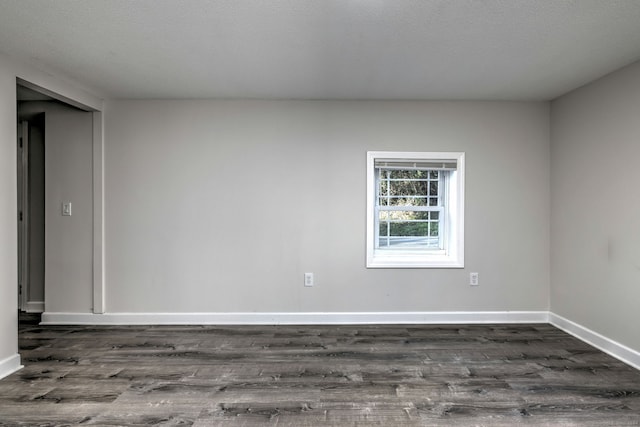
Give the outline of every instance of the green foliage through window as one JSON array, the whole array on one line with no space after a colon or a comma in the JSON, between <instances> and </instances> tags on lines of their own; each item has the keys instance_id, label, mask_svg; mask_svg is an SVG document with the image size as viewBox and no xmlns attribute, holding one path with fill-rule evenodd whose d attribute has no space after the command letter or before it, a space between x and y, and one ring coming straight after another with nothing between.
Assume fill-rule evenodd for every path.
<instances>
[{"instance_id":1,"label":"green foliage through window","mask_svg":"<svg viewBox=\"0 0 640 427\"><path fill-rule=\"evenodd\" d=\"M439 236L440 229L441 171L436 170L388 169L381 168L378 172L378 189L377 193L378 203L379 246L384 247L414 246L419 245L430 247L438 246L440 241Z\"/></svg>"}]
</instances>

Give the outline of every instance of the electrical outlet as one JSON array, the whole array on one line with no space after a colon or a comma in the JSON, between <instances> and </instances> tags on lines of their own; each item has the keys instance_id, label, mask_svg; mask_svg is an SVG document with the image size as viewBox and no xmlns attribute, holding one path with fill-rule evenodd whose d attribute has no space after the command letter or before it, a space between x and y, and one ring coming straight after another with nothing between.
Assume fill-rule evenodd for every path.
<instances>
[{"instance_id":1,"label":"electrical outlet","mask_svg":"<svg viewBox=\"0 0 640 427\"><path fill-rule=\"evenodd\" d=\"M470 286L479 286L479 273L475 272L471 272L469 278L469 282Z\"/></svg>"},{"instance_id":2,"label":"electrical outlet","mask_svg":"<svg viewBox=\"0 0 640 427\"><path fill-rule=\"evenodd\" d=\"M314 277L313 273L304 273L304 286L306 287L310 287L314 286Z\"/></svg>"}]
</instances>

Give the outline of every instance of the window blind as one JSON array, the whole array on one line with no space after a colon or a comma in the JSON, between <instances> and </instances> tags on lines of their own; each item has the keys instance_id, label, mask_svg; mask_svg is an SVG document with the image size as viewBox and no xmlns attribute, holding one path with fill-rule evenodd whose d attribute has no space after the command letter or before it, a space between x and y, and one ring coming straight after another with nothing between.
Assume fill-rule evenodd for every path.
<instances>
[{"instance_id":1,"label":"window blind","mask_svg":"<svg viewBox=\"0 0 640 427\"><path fill-rule=\"evenodd\" d=\"M397 159L375 159L375 169L396 170L430 170L453 171L457 169L457 161L454 159L430 160L421 160L417 161L413 160Z\"/></svg>"}]
</instances>

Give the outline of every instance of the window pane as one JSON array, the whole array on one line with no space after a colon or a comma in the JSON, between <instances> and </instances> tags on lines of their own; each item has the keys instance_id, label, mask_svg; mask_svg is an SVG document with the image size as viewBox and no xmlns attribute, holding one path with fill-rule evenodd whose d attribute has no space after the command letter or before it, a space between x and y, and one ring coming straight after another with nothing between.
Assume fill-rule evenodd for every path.
<instances>
[{"instance_id":1,"label":"window pane","mask_svg":"<svg viewBox=\"0 0 640 427\"><path fill-rule=\"evenodd\" d=\"M429 222L415 223L381 222L379 225L379 246L384 247L411 248L418 248L430 249L437 248L439 244L439 239L437 233L437 223L427 223Z\"/></svg>"},{"instance_id":2,"label":"window pane","mask_svg":"<svg viewBox=\"0 0 640 427\"><path fill-rule=\"evenodd\" d=\"M430 222L429 225L429 235L432 236L439 236L439 222Z\"/></svg>"},{"instance_id":3,"label":"window pane","mask_svg":"<svg viewBox=\"0 0 640 427\"><path fill-rule=\"evenodd\" d=\"M397 197L381 198L380 197L379 206L427 206L427 198L425 197L395 196Z\"/></svg>"},{"instance_id":4,"label":"window pane","mask_svg":"<svg viewBox=\"0 0 640 427\"><path fill-rule=\"evenodd\" d=\"M391 222L390 225L390 235L395 236L424 236L428 235L428 222Z\"/></svg>"},{"instance_id":5,"label":"window pane","mask_svg":"<svg viewBox=\"0 0 640 427\"><path fill-rule=\"evenodd\" d=\"M409 211L379 211L379 220L382 221L390 220L391 221L406 221L427 220L438 221L438 212Z\"/></svg>"},{"instance_id":6,"label":"window pane","mask_svg":"<svg viewBox=\"0 0 640 427\"><path fill-rule=\"evenodd\" d=\"M439 196L439 178L440 172L436 171L396 170L381 170L379 174L378 187L378 206L438 206Z\"/></svg>"},{"instance_id":7,"label":"window pane","mask_svg":"<svg viewBox=\"0 0 640 427\"><path fill-rule=\"evenodd\" d=\"M380 237L385 236L387 235L388 225L388 223L386 222L380 222L379 229L379 233Z\"/></svg>"},{"instance_id":8,"label":"window pane","mask_svg":"<svg viewBox=\"0 0 640 427\"><path fill-rule=\"evenodd\" d=\"M429 184L429 194L435 196L439 195L438 194L438 181L430 181Z\"/></svg>"},{"instance_id":9,"label":"window pane","mask_svg":"<svg viewBox=\"0 0 640 427\"><path fill-rule=\"evenodd\" d=\"M382 178L381 178L380 182L379 191L379 195L386 195L387 193L387 181Z\"/></svg>"},{"instance_id":10,"label":"window pane","mask_svg":"<svg viewBox=\"0 0 640 427\"><path fill-rule=\"evenodd\" d=\"M428 183L427 181L406 181L403 180L399 181L389 181L389 191L390 195L398 196L403 195L427 195Z\"/></svg>"},{"instance_id":11,"label":"window pane","mask_svg":"<svg viewBox=\"0 0 640 427\"><path fill-rule=\"evenodd\" d=\"M427 179L430 171L418 170L391 170L384 172L389 172L389 179Z\"/></svg>"},{"instance_id":12,"label":"window pane","mask_svg":"<svg viewBox=\"0 0 640 427\"><path fill-rule=\"evenodd\" d=\"M428 198L424 197L416 197L411 200L411 203L408 203L409 206L427 206Z\"/></svg>"},{"instance_id":13,"label":"window pane","mask_svg":"<svg viewBox=\"0 0 640 427\"><path fill-rule=\"evenodd\" d=\"M431 219L431 214L434 212L403 212L411 215L406 219L421 220L427 220Z\"/></svg>"},{"instance_id":14,"label":"window pane","mask_svg":"<svg viewBox=\"0 0 640 427\"><path fill-rule=\"evenodd\" d=\"M395 211L379 212L379 247L403 249L438 249L440 242L438 233L439 231L438 212L417 212Z\"/></svg>"}]
</instances>

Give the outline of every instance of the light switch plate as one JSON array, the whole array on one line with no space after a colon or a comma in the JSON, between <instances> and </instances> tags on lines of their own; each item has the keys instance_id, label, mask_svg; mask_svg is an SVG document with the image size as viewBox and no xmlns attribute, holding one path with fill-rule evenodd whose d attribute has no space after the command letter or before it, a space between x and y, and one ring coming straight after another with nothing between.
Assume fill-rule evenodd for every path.
<instances>
[{"instance_id":1,"label":"light switch plate","mask_svg":"<svg viewBox=\"0 0 640 427\"><path fill-rule=\"evenodd\" d=\"M72 203L70 202L64 202L62 205L62 215L65 216L71 216L72 214Z\"/></svg>"}]
</instances>

